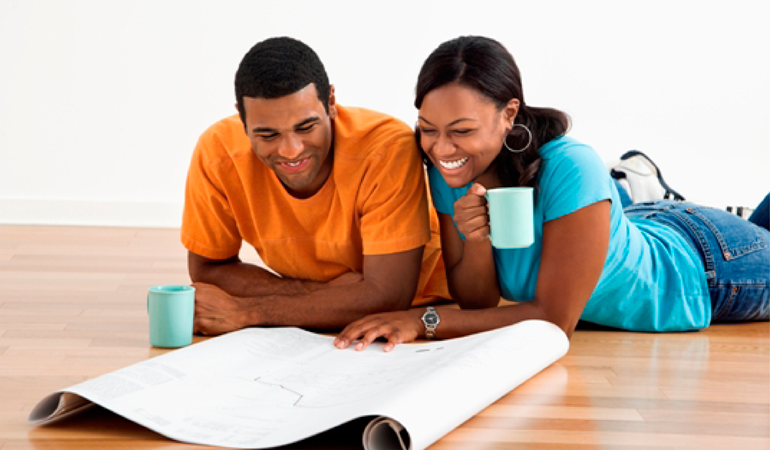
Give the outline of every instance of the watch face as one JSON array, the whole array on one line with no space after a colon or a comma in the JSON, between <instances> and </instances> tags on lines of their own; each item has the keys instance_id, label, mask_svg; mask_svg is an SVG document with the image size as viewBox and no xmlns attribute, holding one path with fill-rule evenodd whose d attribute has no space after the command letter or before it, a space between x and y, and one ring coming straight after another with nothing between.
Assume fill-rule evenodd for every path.
<instances>
[{"instance_id":1,"label":"watch face","mask_svg":"<svg viewBox=\"0 0 770 450\"><path fill-rule=\"evenodd\" d=\"M436 325L438 322L438 316L435 314L429 314L424 317L425 324L430 325Z\"/></svg>"}]
</instances>

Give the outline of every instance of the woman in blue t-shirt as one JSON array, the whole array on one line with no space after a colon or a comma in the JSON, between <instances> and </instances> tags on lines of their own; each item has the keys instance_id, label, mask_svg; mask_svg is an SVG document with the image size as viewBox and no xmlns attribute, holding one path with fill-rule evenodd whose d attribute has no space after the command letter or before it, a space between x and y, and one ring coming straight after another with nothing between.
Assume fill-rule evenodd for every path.
<instances>
[{"instance_id":1,"label":"woman in blue t-shirt","mask_svg":"<svg viewBox=\"0 0 770 450\"><path fill-rule=\"evenodd\" d=\"M637 204L623 209L616 185L595 150L564 135L570 125L566 114L553 109L532 107L525 103L518 69L511 55L499 42L487 38L470 36L454 39L439 46L426 60L418 77L415 105L419 110L417 138L425 157L433 200L440 217L442 246L450 292L462 309L415 310L376 314L352 323L337 337L336 346L343 348L359 337L358 350L380 336L388 339L385 350L421 336L452 338L533 319L549 320L571 335L579 319L622 329L645 331L675 331L705 328L713 321L769 320L770 314L770 231L727 212L682 202L660 201ZM534 244L524 249L496 249L490 244L488 212L484 195L487 189L515 186L534 186ZM502 297L518 304L495 308Z\"/></svg>"}]
</instances>

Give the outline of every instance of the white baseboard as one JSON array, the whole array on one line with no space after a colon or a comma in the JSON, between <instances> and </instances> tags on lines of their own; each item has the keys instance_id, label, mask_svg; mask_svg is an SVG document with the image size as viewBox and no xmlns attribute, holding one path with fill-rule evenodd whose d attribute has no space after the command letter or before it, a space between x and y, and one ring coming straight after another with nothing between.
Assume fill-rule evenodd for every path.
<instances>
[{"instance_id":1,"label":"white baseboard","mask_svg":"<svg viewBox=\"0 0 770 450\"><path fill-rule=\"evenodd\" d=\"M0 198L0 224L68 225L139 227L179 228L181 225L183 204L171 202L84 201L62 200L42 200L4 199Z\"/></svg>"}]
</instances>

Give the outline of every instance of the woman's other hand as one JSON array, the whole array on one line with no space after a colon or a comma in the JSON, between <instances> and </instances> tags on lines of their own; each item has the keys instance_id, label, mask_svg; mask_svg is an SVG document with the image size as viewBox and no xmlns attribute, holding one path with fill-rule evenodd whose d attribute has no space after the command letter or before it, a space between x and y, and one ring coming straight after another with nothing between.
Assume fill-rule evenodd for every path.
<instances>
[{"instance_id":1,"label":"woman's other hand","mask_svg":"<svg viewBox=\"0 0 770 450\"><path fill-rule=\"evenodd\" d=\"M383 346L383 351L387 352L392 350L397 344L414 341L418 337L423 335L424 325L421 318L425 308L405 311L397 311L371 315L358 320L348 325L335 339L334 344L337 348L343 349L352 344L355 340L359 339L354 348L358 351L363 350L376 339L381 337L387 339L387 343Z\"/></svg>"}]
</instances>

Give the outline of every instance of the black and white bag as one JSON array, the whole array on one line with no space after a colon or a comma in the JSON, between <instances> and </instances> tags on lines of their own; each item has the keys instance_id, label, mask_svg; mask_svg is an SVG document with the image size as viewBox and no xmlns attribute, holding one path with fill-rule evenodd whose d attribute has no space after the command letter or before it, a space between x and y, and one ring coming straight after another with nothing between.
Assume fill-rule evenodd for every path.
<instances>
[{"instance_id":1,"label":"black and white bag","mask_svg":"<svg viewBox=\"0 0 770 450\"><path fill-rule=\"evenodd\" d=\"M631 150L622 155L619 162L611 168L611 176L615 179L624 187L634 203L665 199L672 199L678 201L685 201L684 197L672 188L665 182L657 165L645 154L637 150Z\"/></svg>"}]
</instances>

